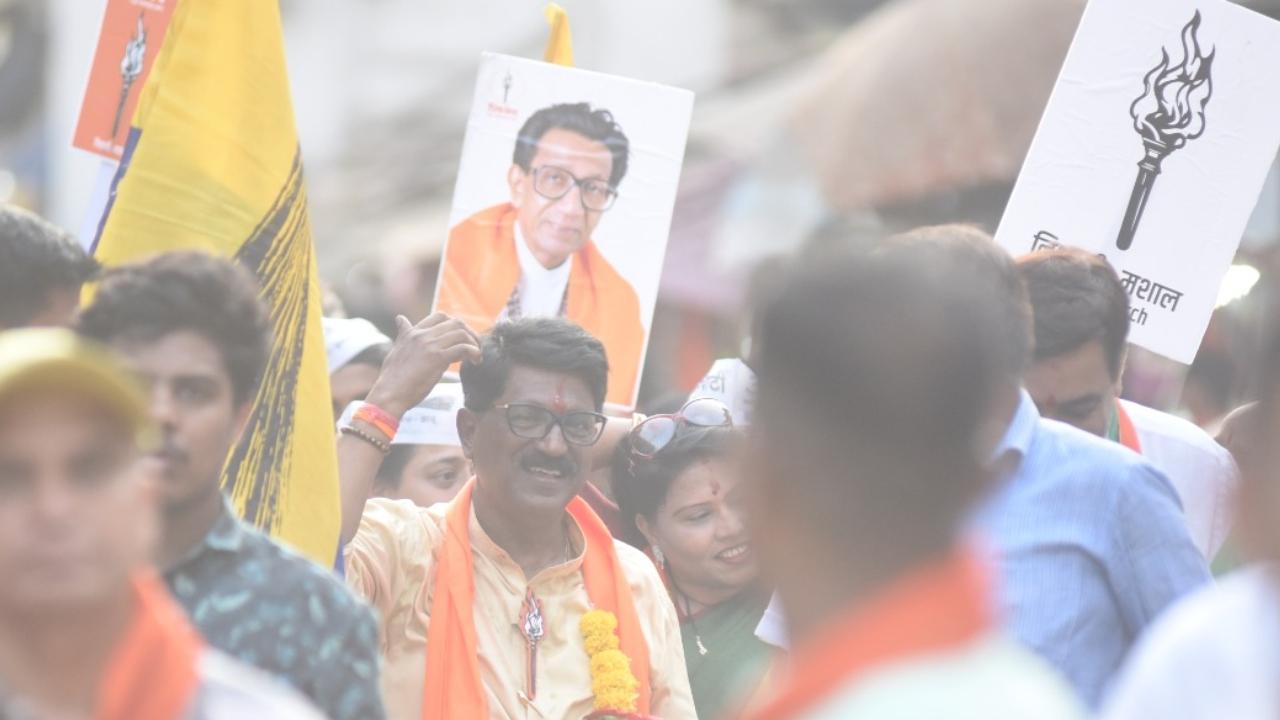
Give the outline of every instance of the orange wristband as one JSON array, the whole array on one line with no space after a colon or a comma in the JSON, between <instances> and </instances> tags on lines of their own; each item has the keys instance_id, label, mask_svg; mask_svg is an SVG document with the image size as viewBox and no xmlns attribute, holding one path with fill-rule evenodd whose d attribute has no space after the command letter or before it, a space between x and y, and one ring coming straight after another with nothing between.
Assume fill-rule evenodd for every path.
<instances>
[{"instance_id":1,"label":"orange wristband","mask_svg":"<svg viewBox=\"0 0 1280 720\"><path fill-rule=\"evenodd\" d=\"M389 441L394 439L399 427L399 420L380 408L370 403L361 403L353 416L353 420L360 420L372 426L385 435Z\"/></svg>"}]
</instances>

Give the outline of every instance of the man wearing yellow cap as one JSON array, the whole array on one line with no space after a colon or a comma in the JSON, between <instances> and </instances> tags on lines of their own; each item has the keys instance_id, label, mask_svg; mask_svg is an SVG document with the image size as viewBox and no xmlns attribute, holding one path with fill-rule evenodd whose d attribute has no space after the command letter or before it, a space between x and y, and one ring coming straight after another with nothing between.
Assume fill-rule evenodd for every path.
<instances>
[{"instance_id":1,"label":"man wearing yellow cap","mask_svg":"<svg viewBox=\"0 0 1280 720\"><path fill-rule=\"evenodd\" d=\"M92 717L101 720L173 720L196 717L214 720L250 717L270 717L309 720L320 717L295 693L207 647L169 595L150 564L158 532L156 496L146 464L139 462L139 438L146 425L146 405L139 388L102 352L65 330L33 329L0 333L0 575L6 579L0 586L0 717Z\"/></svg>"}]
</instances>

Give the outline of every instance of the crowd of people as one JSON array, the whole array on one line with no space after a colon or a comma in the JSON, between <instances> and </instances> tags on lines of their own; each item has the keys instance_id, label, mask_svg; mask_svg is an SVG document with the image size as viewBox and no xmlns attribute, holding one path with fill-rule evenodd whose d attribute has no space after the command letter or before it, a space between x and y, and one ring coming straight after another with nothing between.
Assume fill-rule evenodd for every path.
<instances>
[{"instance_id":1,"label":"crowd of people","mask_svg":"<svg viewBox=\"0 0 1280 720\"><path fill-rule=\"evenodd\" d=\"M66 232L15 206L0 206L0 576L0 718L248 718L754 718L1278 718L1280 487L1271 476L1280 428L1280 320L1264 349L1258 401L1230 416L1217 440L1183 419L1120 398L1129 322L1128 296L1105 260L1067 248L1012 258L977 227L947 224L801 254L779 265L753 315L748 357L720 359L683 403L656 414L605 414L613 366L600 339L551 311L500 320L483 334L445 314L398 319L393 337L363 319L324 319L341 496L341 550L331 567L318 565L239 518L222 488L224 460L244 430L268 356L270 324L252 274L229 259L183 250L104 270ZM1229 538L1250 564L1216 583L1208 566Z\"/></svg>"}]
</instances>

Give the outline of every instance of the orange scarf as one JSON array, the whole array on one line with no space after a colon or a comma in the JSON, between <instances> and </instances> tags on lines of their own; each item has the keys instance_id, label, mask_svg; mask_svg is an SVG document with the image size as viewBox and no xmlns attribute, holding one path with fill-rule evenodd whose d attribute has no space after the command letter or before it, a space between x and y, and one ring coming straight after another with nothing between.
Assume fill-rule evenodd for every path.
<instances>
[{"instance_id":1,"label":"orange scarf","mask_svg":"<svg viewBox=\"0 0 1280 720\"><path fill-rule=\"evenodd\" d=\"M177 720L185 715L198 686L197 665L203 642L155 575L144 573L134 578L135 612L129 628L113 654L99 692L98 710L94 720Z\"/></svg>"},{"instance_id":2,"label":"orange scarf","mask_svg":"<svg viewBox=\"0 0 1280 720\"><path fill-rule=\"evenodd\" d=\"M474 580L469 528L473 492L476 480L472 479L452 502L446 517L445 538L437 556L435 587L429 626L423 711L423 720L483 720L488 717L488 707L480 671L474 615ZM587 592L593 607L613 612L617 619L621 649L631 661L632 671L639 683L638 712L648 714L651 695L648 651L627 579L615 552L612 536L603 522L580 497L575 497L566 508L582 530L586 546L582 569ZM584 672L588 657L583 653Z\"/></svg>"},{"instance_id":3,"label":"orange scarf","mask_svg":"<svg viewBox=\"0 0 1280 720\"><path fill-rule=\"evenodd\" d=\"M808 711L859 676L882 665L923 654L955 648L975 640L991 626L991 609L988 602L986 569L969 551L957 550L944 559L908 574L864 603L860 603L822 632L821 637L798 650L793 657L783 693L753 716L753 720L785 720Z\"/></svg>"},{"instance_id":4,"label":"orange scarf","mask_svg":"<svg viewBox=\"0 0 1280 720\"><path fill-rule=\"evenodd\" d=\"M1118 429L1118 440L1120 444L1140 454L1142 453L1141 444L1134 423L1118 399L1115 402L1116 417Z\"/></svg>"}]
</instances>

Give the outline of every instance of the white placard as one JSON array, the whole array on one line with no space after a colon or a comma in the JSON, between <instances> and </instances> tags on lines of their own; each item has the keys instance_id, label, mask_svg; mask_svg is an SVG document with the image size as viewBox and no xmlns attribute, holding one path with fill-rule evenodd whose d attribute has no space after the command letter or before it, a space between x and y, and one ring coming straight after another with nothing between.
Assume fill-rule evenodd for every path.
<instances>
[{"instance_id":1,"label":"white placard","mask_svg":"<svg viewBox=\"0 0 1280 720\"><path fill-rule=\"evenodd\" d=\"M435 307L484 332L496 321L516 316L561 314L583 326L605 343L610 363L608 402L624 407L634 404L657 293L693 106L693 92L676 88L515 57L486 53L482 58L454 196ZM530 150L523 158L516 150L522 144Z\"/></svg>"},{"instance_id":2,"label":"white placard","mask_svg":"<svg viewBox=\"0 0 1280 720\"><path fill-rule=\"evenodd\" d=\"M1233 258L1280 141L1280 23L1223 0L1091 0L1085 12L997 232L997 241L1016 256L1060 243L1102 254L1116 269L1131 298L1131 341L1185 364L1194 358L1213 310L1222 279Z\"/></svg>"}]
</instances>

